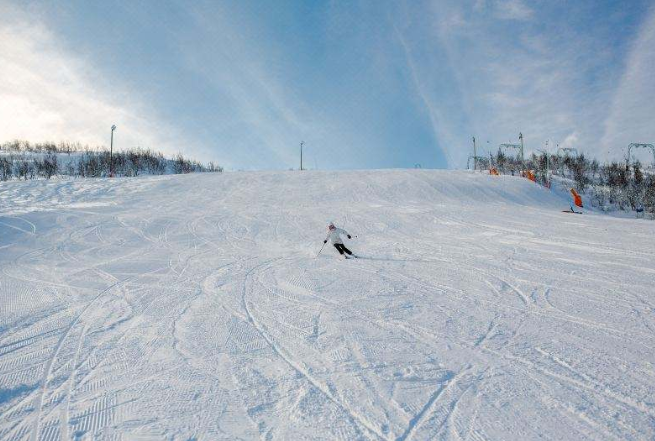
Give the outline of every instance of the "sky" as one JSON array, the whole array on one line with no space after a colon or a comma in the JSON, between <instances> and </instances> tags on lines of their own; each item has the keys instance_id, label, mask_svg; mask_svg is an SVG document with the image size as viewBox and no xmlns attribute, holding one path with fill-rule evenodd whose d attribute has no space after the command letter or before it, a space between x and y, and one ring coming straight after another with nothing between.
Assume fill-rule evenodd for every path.
<instances>
[{"instance_id":1,"label":"sky","mask_svg":"<svg viewBox=\"0 0 655 441\"><path fill-rule=\"evenodd\" d=\"M421 168L464 168L471 153L474 135L481 155L497 151L499 143L517 143L522 132L527 152L568 146L602 161L623 158L629 142L655 143L655 1L651 0L442 0L260 1L240 0L202 1L62 1L0 0L0 143L15 139L77 143L108 146L111 124L116 124L115 148L147 147L172 155L179 152L202 161L215 161L230 170L299 168L300 141L304 141L304 167L314 169Z\"/></svg>"}]
</instances>

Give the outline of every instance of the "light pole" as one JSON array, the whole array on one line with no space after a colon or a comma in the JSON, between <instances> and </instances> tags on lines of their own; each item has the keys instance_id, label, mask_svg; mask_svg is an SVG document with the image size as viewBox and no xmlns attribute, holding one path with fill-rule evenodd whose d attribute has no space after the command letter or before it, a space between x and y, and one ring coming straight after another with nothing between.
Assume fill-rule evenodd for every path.
<instances>
[{"instance_id":1,"label":"light pole","mask_svg":"<svg viewBox=\"0 0 655 441\"><path fill-rule=\"evenodd\" d=\"M474 160L474 171L477 170L477 157L476 140L474 136L472 139L473 140Z\"/></svg>"},{"instance_id":2,"label":"light pole","mask_svg":"<svg viewBox=\"0 0 655 441\"><path fill-rule=\"evenodd\" d=\"M524 168L524 142L522 132L519 133L520 147L520 153L522 165Z\"/></svg>"},{"instance_id":3,"label":"light pole","mask_svg":"<svg viewBox=\"0 0 655 441\"><path fill-rule=\"evenodd\" d=\"M110 177L113 177L113 134L116 129L116 125L112 125L111 129L111 133L110 152Z\"/></svg>"},{"instance_id":4,"label":"light pole","mask_svg":"<svg viewBox=\"0 0 655 441\"><path fill-rule=\"evenodd\" d=\"M304 141L301 141L300 146L300 169L302 172L303 168L303 149Z\"/></svg>"}]
</instances>

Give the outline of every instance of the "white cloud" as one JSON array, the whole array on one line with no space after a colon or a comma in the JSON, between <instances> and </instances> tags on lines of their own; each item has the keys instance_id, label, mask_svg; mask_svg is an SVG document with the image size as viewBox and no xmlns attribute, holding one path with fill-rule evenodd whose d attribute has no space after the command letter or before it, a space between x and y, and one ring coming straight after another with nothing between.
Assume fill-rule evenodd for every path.
<instances>
[{"instance_id":1,"label":"white cloud","mask_svg":"<svg viewBox=\"0 0 655 441\"><path fill-rule=\"evenodd\" d=\"M188 146L188 139L184 145L180 136L156 119L154 110L139 101L131 91L114 84L111 90L102 90L93 79L99 75L87 61L71 53L60 45L56 36L39 20L18 9L5 5L0 8L0 142L23 138L32 142L55 141L65 141L78 142L92 146L109 145L110 126L115 123L118 128L115 134L115 147L120 148L142 147L156 149L168 154L177 153L179 144Z\"/></svg>"},{"instance_id":2,"label":"white cloud","mask_svg":"<svg viewBox=\"0 0 655 441\"><path fill-rule=\"evenodd\" d=\"M504 16L509 19L530 19L536 12L519 2L472 2L468 4L459 1L432 0L432 21L421 20L427 11L418 9L405 26L405 51L420 53L408 67L421 89L421 98L432 115L442 116L431 120L439 144L446 149L450 167L462 167L466 162L466 150L470 136L475 135L485 149L494 151L500 142L517 142L518 132L524 133L527 152L543 148L547 139L552 152L559 143L600 159L609 159L601 147L602 130L616 85L616 52L588 31L563 25L556 35L528 25L510 29L492 18L498 13L498 4L504 8ZM640 39L639 61L634 62L633 74L625 74L633 87L638 82L640 92L632 95L634 103L622 105L626 119L634 119L641 130L647 133L654 126L644 121L655 113L652 109L655 83L648 81L655 62L646 56L655 46L644 34ZM466 32L460 32L451 19L454 15L467 23ZM428 37L432 48L431 54L421 48ZM637 106L644 110L639 118L634 118ZM655 25L645 24L653 33ZM650 107L643 103L650 98Z\"/></svg>"},{"instance_id":3,"label":"white cloud","mask_svg":"<svg viewBox=\"0 0 655 441\"><path fill-rule=\"evenodd\" d=\"M579 145L579 137L577 132L574 132L565 137L564 141L558 146L561 148L577 148Z\"/></svg>"},{"instance_id":4,"label":"white cloud","mask_svg":"<svg viewBox=\"0 0 655 441\"><path fill-rule=\"evenodd\" d=\"M474 10L478 12L480 12L484 10L487 4L486 0L475 0L473 7Z\"/></svg>"},{"instance_id":5,"label":"white cloud","mask_svg":"<svg viewBox=\"0 0 655 441\"><path fill-rule=\"evenodd\" d=\"M626 67L614 97L609 114L605 122L605 133L602 139L602 146L611 156L616 157L619 151L623 154L628 144L633 142L655 144L655 6L644 23L627 59Z\"/></svg>"},{"instance_id":6,"label":"white cloud","mask_svg":"<svg viewBox=\"0 0 655 441\"><path fill-rule=\"evenodd\" d=\"M272 165L293 167L297 166L298 154L296 147L302 139L308 141L327 129L327 117L319 124L314 121L321 116L316 109L311 109L286 81L286 66L282 61L284 48L278 47L275 41L261 40L252 37L258 34L257 24L243 18L237 18L224 6L212 3L212 9L189 8L189 12L195 21L195 32L200 34L206 44L191 51L185 50L186 41L179 42L184 56L183 64L195 73L200 75L210 88L227 99L221 104L224 110L217 111L217 132L219 140L233 145L232 152L238 161L259 168L266 168Z\"/></svg>"},{"instance_id":7,"label":"white cloud","mask_svg":"<svg viewBox=\"0 0 655 441\"><path fill-rule=\"evenodd\" d=\"M515 20L522 21L531 19L535 12L521 0L497 0L494 6L494 13L497 18L508 20Z\"/></svg>"},{"instance_id":8,"label":"white cloud","mask_svg":"<svg viewBox=\"0 0 655 441\"><path fill-rule=\"evenodd\" d=\"M398 33L407 59L407 66L422 102L429 113L435 137L444 150L450 167L463 167L469 152L470 136L477 136L486 149L495 151L500 142L516 142L520 130L526 135L526 148L531 149L543 147L542 139L570 133L571 127L565 123L571 120L570 111L574 93L566 79L570 63L566 54L557 53L544 38L532 34L523 44L517 44L525 34L516 30L509 42L501 36L495 35L488 23L489 16L476 16L486 5L479 2L473 5L473 14L467 12L466 4L455 1L433 1L431 10L435 18L426 24L418 15L407 21L404 33ZM532 12L521 8L521 3L502 3L508 11L507 16L527 18ZM428 37L432 50L428 54L420 47ZM565 121L563 132L554 121ZM415 47L423 56L411 56ZM459 23L466 23L461 32Z\"/></svg>"},{"instance_id":9,"label":"white cloud","mask_svg":"<svg viewBox=\"0 0 655 441\"><path fill-rule=\"evenodd\" d=\"M409 97L425 113L437 145L443 150L451 168L465 165L471 138L474 134L484 147L494 151L500 142L516 142L519 130L525 135L527 152L542 147L548 138L552 150L558 141L604 160L608 149L634 142L654 142L652 117L655 113L655 82L651 74L655 65L655 12L651 13L625 61L626 69L621 77L619 53L589 29L558 23L556 29L531 26L536 15L548 12L521 0L419 0L391 6L387 13L388 22L349 5L326 11L329 48L364 54L375 62L377 53L387 62L371 68L371 73L385 78L383 84L415 93ZM185 9L195 20L192 33L176 32L181 56L176 62L202 83L217 104L202 109L209 127L199 135L219 145L229 145L229 155L237 163L257 167L297 165L297 145L302 138L313 147L322 142L327 152L337 148L353 157L361 150L348 145L375 145L382 131L367 130L379 109L357 103L358 96L344 97L350 104L339 107L307 92L307 85L294 84L295 58L289 49L261 29L259 18L250 14L232 14L229 6L210 2ZM174 153L180 145L190 147L177 128L161 121L155 109L126 86L113 84L111 91L102 87L106 82L88 61L58 44L57 37L38 20L0 6L0 142L20 137L34 141L62 139L92 144L108 144L110 124L118 124L117 145L153 147ZM336 73L334 82L348 80ZM336 90L361 90L356 86Z\"/></svg>"},{"instance_id":10,"label":"white cloud","mask_svg":"<svg viewBox=\"0 0 655 441\"><path fill-rule=\"evenodd\" d=\"M414 87L429 117L434 138L443 146L447 145L447 142L452 140L447 130L448 125L444 122L444 116L439 106L434 103L425 85L420 78L418 70L409 46L401 32L394 26L394 31L402 48ZM442 147L441 149L449 164L454 164L454 160L452 150L446 147Z\"/></svg>"}]
</instances>

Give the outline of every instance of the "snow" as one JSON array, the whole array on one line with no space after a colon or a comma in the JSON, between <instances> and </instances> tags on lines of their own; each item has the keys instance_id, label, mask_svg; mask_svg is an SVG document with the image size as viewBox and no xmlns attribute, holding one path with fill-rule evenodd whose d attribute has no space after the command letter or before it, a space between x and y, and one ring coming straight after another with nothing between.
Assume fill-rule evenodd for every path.
<instances>
[{"instance_id":1,"label":"snow","mask_svg":"<svg viewBox=\"0 0 655 441\"><path fill-rule=\"evenodd\" d=\"M244 172L113 179L11 182L0 185L0 440L112 439L248 439L405 440L654 439L655 427L655 222L563 213L570 202L524 179L456 171L399 170L336 172ZM317 259L330 219L356 236L346 244L364 258L345 261L328 244Z\"/></svg>"}]
</instances>

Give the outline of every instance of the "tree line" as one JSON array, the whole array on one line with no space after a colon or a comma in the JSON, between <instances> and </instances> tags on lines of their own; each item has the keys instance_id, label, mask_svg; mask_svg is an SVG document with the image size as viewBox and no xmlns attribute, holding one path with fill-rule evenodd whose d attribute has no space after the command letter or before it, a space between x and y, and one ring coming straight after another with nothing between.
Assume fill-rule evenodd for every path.
<instances>
[{"instance_id":1,"label":"tree line","mask_svg":"<svg viewBox=\"0 0 655 441\"><path fill-rule=\"evenodd\" d=\"M537 182L549 187L553 175L570 184L580 193L588 195L592 205L604 211L622 210L645 211L655 218L655 171L644 167L638 160L633 161L600 163L595 159L588 159L584 154L574 155L532 154L523 161L500 150L495 155L490 153L489 158L479 158L477 162L480 169L496 169L499 173L518 175L525 170L531 170L534 174Z\"/></svg>"},{"instance_id":2,"label":"tree line","mask_svg":"<svg viewBox=\"0 0 655 441\"><path fill-rule=\"evenodd\" d=\"M76 143L33 143L17 140L0 144L0 180L20 179L24 180L42 178L49 179L55 176L86 177L104 177L111 176L127 177L143 175L181 174L196 172L222 172L223 168L212 162L205 164L186 158L180 153L171 159L165 158L162 153L139 148L117 151L111 155L108 149L102 147L92 148Z\"/></svg>"}]
</instances>

